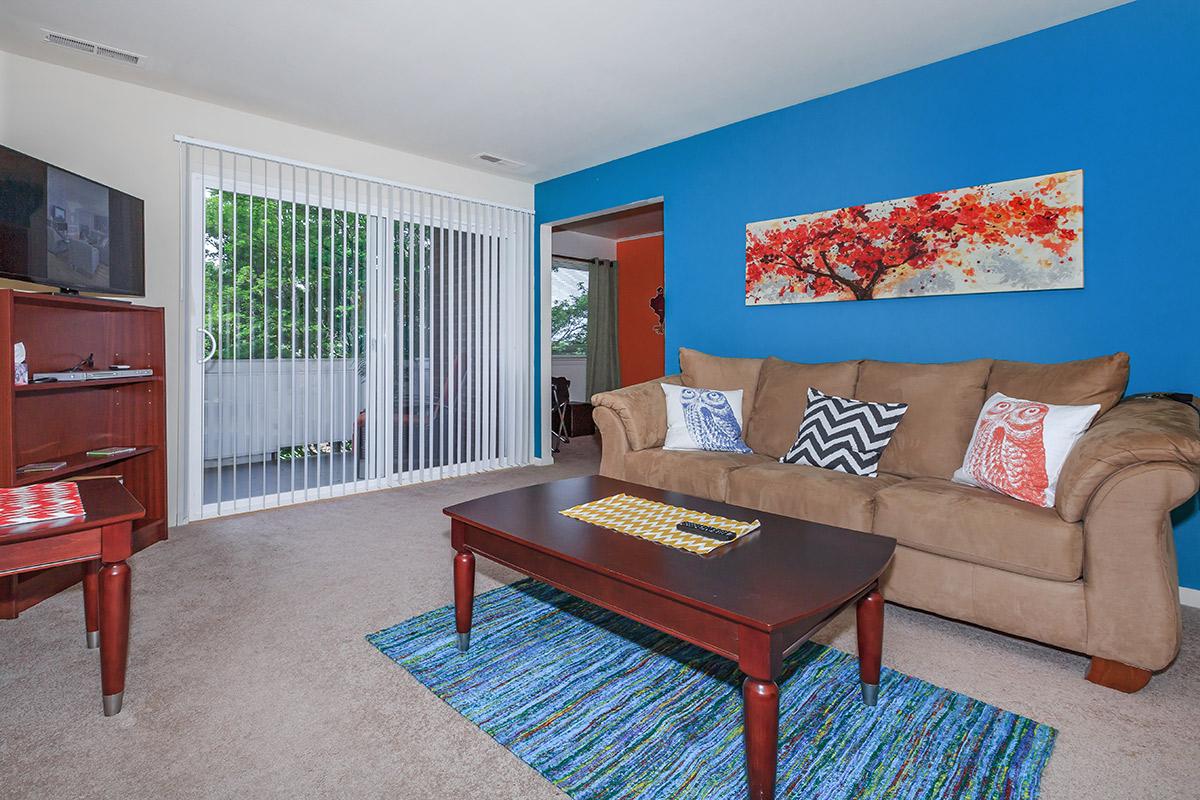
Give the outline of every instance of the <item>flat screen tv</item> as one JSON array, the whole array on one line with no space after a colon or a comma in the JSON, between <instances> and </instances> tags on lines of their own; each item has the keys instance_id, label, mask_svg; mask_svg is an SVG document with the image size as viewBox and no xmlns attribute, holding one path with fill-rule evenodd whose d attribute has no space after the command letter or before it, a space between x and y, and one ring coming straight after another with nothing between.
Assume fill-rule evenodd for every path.
<instances>
[{"instance_id":1,"label":"flat screen tv","mask_svg":"<svg viewBox=\"0 0 1200 800\"><path fill-rule=\"evenodd\" d=\"M142 200L0 145L0 277L59 287L63 291L136 296L144 296L144 205Z\"/></svg>"}]
</instances>

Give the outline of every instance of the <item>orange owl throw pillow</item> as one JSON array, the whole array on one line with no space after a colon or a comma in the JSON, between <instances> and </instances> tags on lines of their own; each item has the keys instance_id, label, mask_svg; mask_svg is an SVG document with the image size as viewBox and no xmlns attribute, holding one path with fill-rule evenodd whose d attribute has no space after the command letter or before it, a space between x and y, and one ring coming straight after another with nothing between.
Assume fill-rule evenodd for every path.
<instances>
[{"instance_id":1,"label":"orange owl throw pillow","mask_svg":"<svg viewBox=\"0 0 1200 800\"><path fill-rule=\"evenodd\" d=\"M1056 484L1063 465L1074 444L1082 436L1101 407L1097 404L1082 406L1056 405L1014 398L997 393L989 398L981 411L962 466L952 477L955 482L982 487L1043 507L1054 506Z\"/></svg>"}]
</instances>

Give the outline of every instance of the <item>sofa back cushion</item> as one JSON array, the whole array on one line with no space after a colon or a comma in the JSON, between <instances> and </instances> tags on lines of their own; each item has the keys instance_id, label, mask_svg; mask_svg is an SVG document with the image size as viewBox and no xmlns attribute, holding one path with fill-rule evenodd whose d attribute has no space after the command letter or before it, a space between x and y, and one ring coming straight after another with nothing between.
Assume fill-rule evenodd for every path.
<instances>
[{"instance_id":1,"label":"sofa back cushion","mask_svg":"<svg viewBox=\"0 0 1200 800\"><path fill-rule=\"evenodd\" d=\"M983 406L988 378L992 363L990 358L942 364L914 364L864 361L860 367L857 387L853 398L876 402L900 402L908 404L908 410L880 460L879 471L910 477L931 477L949 479L962 462L979 413Z\"/></svg>"},{"instance_id":2,"label":"sofa back cushion","mask_svg":"<svg viewBox=\"0 0 1200 800\"><path fill-rule=\"evenodd\" d=\"M1043 364L996 360L993 365L987 384L987 397L997 392L1042 403L1064 405L1082 405L1101 404L1100 415L1104 414L1120 401L1126 388L1129 374L1129 357L1127 353L1119 352L1114 354L1090 359L1052 364Z\"/></svg>"},{"instance_id":3,"label":"sofa back cushion","mask_svg":"<svg viewBox=\"0 0 1200 800\"><path fill-rule=\"evenodd\" d=\"M778 459L782 457L795 440L807 406L807 392L810 387L830 396L853 397L861 361L851 361L815 364L805 364L769 357L763 363L760 371L754 405L747 415L744 440L753 451Z\"/></svg>"},{"instance_id":4,"label":"sofa back cushion","mask_svg":"<svg viewBox=\"0 0 1200 800\"><path fill-rule=\"evenodd\" d=\"M723 390L742 389L742 409L753 410L760 369L764 360L760 358L734 358L713 356L694 350L681 347L679 352L682 382L684 386Z\"/></svg>"}]
</instances>

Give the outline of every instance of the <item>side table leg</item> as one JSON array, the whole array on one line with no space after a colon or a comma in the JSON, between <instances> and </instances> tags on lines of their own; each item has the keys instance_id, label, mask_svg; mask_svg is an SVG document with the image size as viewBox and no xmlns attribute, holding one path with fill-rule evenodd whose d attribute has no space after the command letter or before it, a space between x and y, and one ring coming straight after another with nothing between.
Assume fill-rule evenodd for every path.
<instances>
[{"instance_id":1,"label":"side table leg","mask_svg":"<svg viewBox=\"0 0 1200 800\"><path fill-rule=\"evenodd\" d=\"M99 645L99 583L100 561L96 560L85 562L82 585L83 591L85 619L86 643L88 649L96 649Z\"/></svg>"},{"instance_id":2,"label":"side table leg","mask_svg":"<svg viewBox=\"0 0 1200 800\"><path fill-rule=\"evenodd\" d=\"M753 800L774 800L777 765L779 692L777 684L772 681L764 681L747 676L743 683L744 707L744 729L749 797Z\"/></svg>"},{"instance_id":3,"label":"side table leg","mask_svg":"<svg viewBox=\"0 0 1200 800\"><path fill-rule=\"evenodd\" d=\"M121 561L113 564L104 564L99 573L99 619L103 707L105 716L112 716L120 712L123 700L128 649L131 576L127 562Z\"/></svg>"},{"instance_id":4,"label":"side table leg","mask_svg":"<svg viewBox=\"0 0 1200 800\"><path fill-rule=\"evenodd\" d=\"M475 560L473 553L464 550L454 556L454 590L458 649L465 652L469 648L474 594Z\"/></svg>"},{"instance_id":5,"label":"side table leg","mask_svg":"<svg viewBox=\"0 0 1200 800\"><path fill-rule=\"evenodd\" d=\"M857 602L856 613L857 635L862 697L865 704L873 707L877 701L881 669L882 644L884 615L884 599L876 587Z\"/></svg>"}]
</instances>

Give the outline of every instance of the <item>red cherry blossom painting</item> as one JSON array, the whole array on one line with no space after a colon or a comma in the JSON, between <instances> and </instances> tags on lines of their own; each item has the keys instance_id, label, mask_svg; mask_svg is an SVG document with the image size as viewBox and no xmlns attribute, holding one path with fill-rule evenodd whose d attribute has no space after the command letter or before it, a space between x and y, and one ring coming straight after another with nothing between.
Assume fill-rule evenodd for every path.
<instances>
[{"instance_id":1,"label":"red cherry blossom painting","mask_svg":"<svg viewBox=\"0 0 1200 800\"><path fill-rule=\"evenodd\" d=\"M916 296L1079 288L1083 287L1083 172L1078 170L952 190L749 224L746 230L746 305L875 299Z\"/></svg>"}]
</instances>

